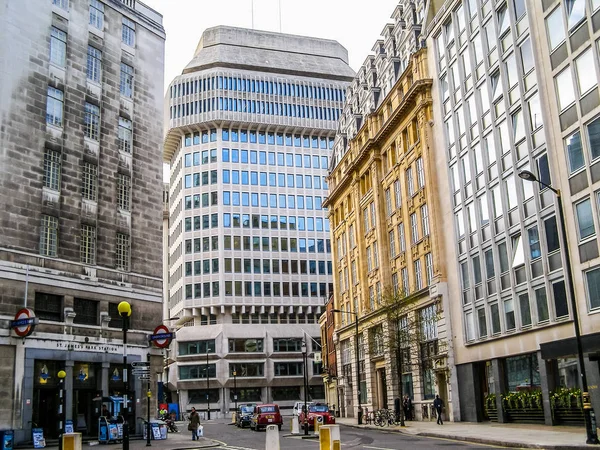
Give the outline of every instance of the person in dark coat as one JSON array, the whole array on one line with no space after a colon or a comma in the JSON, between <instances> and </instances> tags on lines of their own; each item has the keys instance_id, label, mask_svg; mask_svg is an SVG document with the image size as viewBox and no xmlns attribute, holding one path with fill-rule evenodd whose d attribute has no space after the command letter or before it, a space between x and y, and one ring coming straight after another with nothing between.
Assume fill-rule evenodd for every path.
<instances>
[{"instance_id":1,"label":"person in dark coat","mask_svg":"<svg viewBox=\"0 0 600 450\"><path fill-rule=\"evenodd\" d=\"M403 401L403 405L404 415L406 420L412 420L412 401L409 395L407 393L404 397Z\"/></svg>"},{"instance_id":2,"label":"person in dark coat","mask_svg":"<svg viewBox=\"0 0 600 450\"><path fill-rule=\"evenodd\" d=\"M443 425L442 416L442 410L444 406L444 403L442 399L440 399L439 395L436 395L433 405L436 411L437 419L437 424L442 425Z\"/></svg>"},{"instance_id":3,"label":"person in dark coat","mask_svg":"<svg viewBox=\"0 0 600 450\"><path fill-rule=\"evenodd\" d=\"M188 431L189 429L192 433L192 440L196 440L198 437L197 432L198 434L198 428L200 424L200 417L198 413L194 407L193 406L189 417Z\"/></svg>"}]
</instances>

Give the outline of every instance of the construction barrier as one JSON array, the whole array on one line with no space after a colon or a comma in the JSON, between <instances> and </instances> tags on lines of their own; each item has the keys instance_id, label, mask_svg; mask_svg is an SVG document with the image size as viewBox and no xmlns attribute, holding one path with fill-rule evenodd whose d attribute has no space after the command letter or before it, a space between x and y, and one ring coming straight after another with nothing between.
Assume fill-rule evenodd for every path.
<instances>
[{"instance_id":1,"label":"construction barrier","mask_svg":"<svg viewBox=\"0 0 600 450\"><path fill-rule=\"evenodd\" d=\"M339 429L339 425L321 425L319 431L319 438L320 450L329 450L340 449L341 445L340 433Z\"/></svg>"},{"instance_id":2,"label":"construction barrier","mask_svg":"<svg viewBox=\"0 0 600 450\"><path fill-rule=\"evenodd\" d=\"M62 436L62 450L82 450L82 433L64 433Z\"/></svg>"},{"instance_id":3,"label":"construction barrier","mask_svg":"<svg viewBox=\"0 0 600 450\"><path fill-rule=\"evenodd\" d=\"M300 430L298 418L296 417L292 417L291 422L291 434L300 434Z\"/></svg>"},{"instance_id":4,"label":"construction barrier","mask_svg":"<svg viewBox=\"0 0 600 450\"><path fill-rule=\"evenodd\" d=\"M266 429L266 441L265 450L280 450L279 434L278 425L268 425Z\"/></svg>"}]
</instances>

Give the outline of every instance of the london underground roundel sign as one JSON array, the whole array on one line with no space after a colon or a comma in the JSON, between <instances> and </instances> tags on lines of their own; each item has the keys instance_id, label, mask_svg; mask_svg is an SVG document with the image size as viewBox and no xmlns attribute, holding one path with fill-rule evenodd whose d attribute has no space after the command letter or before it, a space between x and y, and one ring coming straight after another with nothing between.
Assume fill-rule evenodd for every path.
<instances>
[{"instance_id":1,"label":"london underground roundel sign","mask_svg":"<svg viewBox=\"0 0 600 450\"><path fill-rule=\"evenodd\" d=\"M164 325L160 325L155 328L154 333L150 337L150 339L155 346L161 348L168 347L175 334L171 333L168 328Z\"/></svg>"},{"instance_id":2,"label":"london underground roundel sign","mask_svg":"<svg viewBox=\"0 0 600 450\"><path fill-rule=\"evenodd\" d=\"M21 337L26 337L30 335L34 330L38 320L35 316L34 312L28 308L23 308L16 313L14 321L11 321L11 326L17 335Z\"/></svg>"}]
</instances>

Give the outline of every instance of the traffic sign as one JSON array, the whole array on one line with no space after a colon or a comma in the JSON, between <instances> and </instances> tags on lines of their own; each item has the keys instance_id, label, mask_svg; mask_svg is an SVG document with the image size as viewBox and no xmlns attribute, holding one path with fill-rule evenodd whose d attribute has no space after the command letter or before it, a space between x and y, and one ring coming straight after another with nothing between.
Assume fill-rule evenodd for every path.
<instances>
[{"instance_id":1,"label":"traffic sign","mask_svg":"<svg viewBox=\"0 0 600 450\"><path fill-rule=\"evenodd\" d=\"M138 378L140 380L149 380L150 378L149 374L145 374L147 375L139 375Z\"/></svg>"},{"instance_id":2,"label":"traffic sign","mask_svg":"<svg viewBox=\"0 0 600 450\"><path fill-rule=\"evenodd\" d=\"M150 366L150 362L140 361L135 361L131 363L132 368L133 367L148 367Z\"/></svg>"},{"instance_id":3,"label":"traffic sign","mask_svg":"<svg viewBox=\"0 0 600 450\"><path fill-rule=\"evenodd\" d=\"M163 348L168 347L171 341L174 337L174 333L171 333L168 328L164 325L160 325L155 328L154 333L150 336L150 340L156 347Z\"/></svg>"},{"instance_id":4,"label":"traffic sign","mask_svg":"<svg viewBox=\"0 0 600 450\"><path fill-rule=\"evenodd\" d=\"M30 335L33 331L35 329L35 325L39 323L39 319L35 317L35 314L33 310L28 308L23 308L16 313L14 321L11 321L11 326L19 337L26 337Z\"/></svg>"},{"instance_id":5,"label":"traffic sign","mask_svg":"<svg viewBox=\"0 0 600 450\"><path fill-rule=\"evenodd\" d=\"M132 372L134 375L139 374L148 374L150 373L149 370L138 370L134 369Z\"/></svg>"}]
</instances>

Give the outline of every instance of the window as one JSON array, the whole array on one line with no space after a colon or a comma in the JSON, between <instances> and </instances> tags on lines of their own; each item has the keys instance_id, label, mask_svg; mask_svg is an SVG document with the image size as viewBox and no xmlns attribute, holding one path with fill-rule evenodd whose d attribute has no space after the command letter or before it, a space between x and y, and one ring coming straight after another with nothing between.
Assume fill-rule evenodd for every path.
<instances>
[{"instance_id":1,"label":"window","mask_svg":"<svg viewBox=\"0 0 600 450\"><path fill-rule=\"evenodd\" d=\"M430 234L428 216L428 209L427 204L423 204L420 209L421 209L421 214L422 228L423 236L427 236Z\"/></svg>"},{"instance_id":2,"label":"window","mask_svg":"<svg viewBox=\"0 0 600 450\"><path fill-rule=\"evenodd\" d=\"M120 233L116 233L116 268L120 270L127 271L129 270L130 258L130 236Z\"/></svg>"},{"instance_id":3,"label":"window","mask_svg":"<svg viewBox=\"0 0 600 450\"><path fill-rule=\"evenodd\" d=\"M434 277L433 262L432 254L428 252L425 256L426 272L426 281L428 286L430 286Z\"/></svg>"},{"instance_id":4,"label":"window","mask_svg":"<svg viewBox=\"0 0 600 450\"><path fill-rule=\"evenodd\" d=\"M122 42L132 47L135 45L135 23L129 19L124 17L122 23Z\"/></svg>"},{"instance_id":5,"label":"window","mask_svg":"<svg viewBox=\"0 0 600 450\"><path fill-rule=\"evenodd\" d=\"M80 260L82 263L87 264L94 265L96 258L96 228L92 226L86 225L82 225L81 227Z\"/></svg>"},{"instance_id":6,"label":"window","mask_svg":"<svg viewBox=\"0 0 600 450\"><path fill-rule=\"evenodd\" d=\"M541 254L539 235L537 226L528 229L528 235L530 250L530 256L532 260L539 258Z\"/></svg>"},{"instance_id":7,"label":"window","mask_svg":"<svg viewBox=\"0 0 600 450\"><path fill-rule=\"evenodd\" d=\"M249 352L264 352L263 343L263 339L228 339L228 344L229 352L236 352L240 353Z\"/></svg>"},{"instance_id":8,"label":"window","mask_svg":"<svg viewBox=\"0 0 600 450\"><path fill-rule=\"evenodd\" d=\"M587 295L589 304L589 308L592 310L596 309L600 307L600 268L596 268L585 272L587 288Z\"/></svg>"},{"instance_id":9,"label":"window","mask_svg":"<svg viewBox=\"0 0 600 450\"><path fill-rule=\"evenodd\" d=\"M596 74L594 60L592 50L590 47L575 60L575 64L577 75L577 79L579 87L579 95L582 96L598 84L598 80Z\"/></svg>"},{"instance_id":10,"label":"window","mask_svg":"<svg viewBox=\"0 0 600 450\"><path fill-rule=\"evenodd\" d=\"M100 124L99 125L100 116L100 112L99 107L90 103L86 102L84 109L84 118L85 128L84 132L85 136L93 140L99 140Z\"/></svg>"},{"instance_id":11,"label":"window","mask_svg":"<svg viewBox=\"0 0 600 450\"><path fill-rule=\"evenodd\" d=\"M481 308L477 310L478 327L479 333L479 338L483 338L487 337L487 326L485 308Z\"/></svg>"},{"instance_id":12,"label":"window","mask_svg":"<svg viewBox=\"0 0 600 450\"><path fill-rule=\"evenodd\" d=\"M576 212L578 227L580 241L595 234L595 230L590 199L589 198L577 204L576 205Z\"/></svg>"},{"instance_id":13,"label":"window","mask_svg":"<svg viewBox=\"0 0 600 450\"><path fill-rule=\"evenodd\" d=\"M131 180L129 176L118 173L117 176L117 205L119 209L126 211L130 211L131 185Z\"/></svg>"},{"instance_id":14,"label":"window","mask_svg":"<svg viewBox=\"0 0 600 450\"><path fill-rule=\"evenodd\" d=\"M87 79L95 82L100 83L101 79L102 52L94 47L92 46L88 46L87 57L87 72L86 70Z\"/></svg>"},{"instance_id":15,"label":"window","mask_svg":"<svg viewBox=\"0 0 600 450\"><path fill-rule=\"evenodd\" d=\"M392 208L391 195L390 189L389 188L385 190L385 196L386 212L388 216L391 216L392 212Z\"/></svg>"},{"instance_id":16,"label":"window","mask_svg":"<svg viewBox=\"0 0 600 450\"><path fill-rule=\"evenodd\" d=\"M97 0L90 0L90 7L89 24L98 29L103 31L104 13L104 4Z\"/></svg>"},{"instance_id":17,"label":"window","mask_svg":"<svg viewBox=\"0 0 600 450\"><path fill-rule=\"evenodd\" d=\"M575 95L573 87L573 83L572 78L571 69L569 66L565 69L555 77L556 87L558 98L559 108L561 112L571 105L575 100Z\"/></svg>"},{"instance_id":18,"label":"window","mask_svg":"<svg viewBox=\"0 0 600 450\"><path fill-rule=\"evenodd\" d=\"M395 231L393 230L392 229L389 233L389 241L390 253L390 257L393 258L396 256L395 236Z\"/></svg>"},{"instance_id":19,"label":"window","mask_svg":"<svg viewBox=\"0 0 600 450\"><path fill-rule=\"evenodd\" d=\"M565 41L565 31L563 19L562 8L563 7L559 6L547 17L546 22L547 29L550 46L550 50L552 51Z\"/></svg>"},{"instance_id":20,"label":"window","mask_svg":"<svg viewBox=\"0 0 600 450\"><path fill-rule=\"evenodd\" d=\"M524 327L530 326L532 323L531 312L530 308L529 295L526 293L519 295L519 304L521 316L521 326Z\"/></svg>"},{"instance_id":21,"label":"window","mask_svg":"<svg viewBox=\"0 0 600 450\"><path fill-rule=\"evenodd\" d=\"M46 111L46 122L51 125L59 127L63 127L63 104L64 96L63 91L50 86L48 86L47 108Z\"/></svg>"},{"instance_id":22,"label":"window","mask_svg":"<svg viewBox=\"0 0 600 450\"><path fill-rule=\"evenodd\" d=\"M132 97L133 85L133 77L134 71L133 67L121 62L120 77L120 93L124 96L130 98Z\"/></svg>"},{"instance_id":23,"label":"window","mask_svg":"<svg viewBox=\"0 0 600 450\"><path fill-rule=\"evenodd\" d=\"M415 288L418 290L422 289L423 285L422 280L422 274L421 261L422 260L418 259L414 262L415 278Z\"/></svg>"},{"instance_id":24,"label":"window","mask_svg":"<svg viewBox=\"0 0 600 450\"><path fill-rule=\"evenodd\" d=\"M506 328L507 331L514 330L516 327L514 308L513 300L512 299L508 300L505 300L504 303L505 318Z\"/></svg>"},{"instance_id":25,"label":"window","mask_svg":"<svg viewBox=\"0 0 600 450\"><path fill-rule=\"evenodd\" d=\"M400 253L405 252L406 250L406 246L403 223L402 223L397 226L398 231L399 249Z\"/></svg>"},{"instance_id":26,"label":"window","mask_svg":"<svg viewBox=\"0 0 600 450\"><path fill-rule=\"evenodd\" d=\"M58 295L48 294L40 292L35 292L35 315L41 320L48 320L58 322L62 322L63 302L63 297Z\"/></svg>"},{"instance_id":27,"label":"window","mask_svg":"<svg viewBox=\"0 0 600 450\"><path fill-rule=\"evenodd\" d=\"M421 157L420 157L416 160L417 176L417 180L419 189L420 189L424 188L425 184L425 176L424 172L423 161Z\"/></svg>"},{"instance_id":28,"label":"window","mask_svg":"<svg viewBox=\"0 0 600 450\"><path fill-rule=\"evenodd\" d=\"M180 342L178 346L178 356L195 355L203 355L209 353L215 353L215 340L201 340L199 341L192 341Z\"/></svg>"},{"instance_id":29,"label":"window","mask_svg":"<svg viewBox=\"0 0 600 450\"><path fill-rule=\"evenodd\" d=\"M84 161L82 171L82 197L87 200L96 201L97 199L97 171L98 169L96 165L85 162Z\"/></svg>"},{"instance_id":30,"label":"window","mask_svg":"<svg viewBox=\"0 0 600 450\"><path fill-rule=\"evenodd\" d=\"M401 189L400 182L401 181L397 180L394 183L394 191L395 203L396 209L400 209L401 207ZM600 152L600 147L599 149L599 154Z\"/></svg>"},{"instance_id":31,"label":"window","mask_svg":"<svg viewBox=\"0 0 600 450\"><path fill-rule=\"evenodd\" d=\"M280 339L273 339L273 352L300 352L301 350L302 339L298 338L291 338L289 339L284 338Z\"/></svg>"},{"instance_id":32,"label":"window","mask_svg":"<svg viewBox=\"0 0 600 450\"><path fill-rule=\"evenodd\" d=\"M79 298L75 298L73 308L75 313L75 317L73 322L79 324L94 325L98 325L98 308L99 302L92 300L83 299Z\"/></svg>"},{"instance_id":33,"label":"window","mask_svg":"<svg viewBox=\"0 0 600 450\"><path fill-rule=\"evenodd\" d=\"M46 215L42 215L40 234L40 255L53 257L57 256L58 236L58 218Z\"/></svg>"},{"instance_id":34,"label":"window","mask_svg":"<svg viewBox=\"0 0 600 450\"><path fill-rule=\"evenodd\" d=\"M201 364L185 366L179 366L179 380L184 380L197 379L216 378L216 364L212 363L213 364ZM192 392L201 392L202 394L197 396L198 400L195 402L198 403L203 400L206 401L206 390L202 390L198 391L190 390L189 399L191 403L194 396ZM218 389L215 396L210 395L209 401L218 402ZM212 388L210 391L213 392Z\"/></svg>"},{"instance_id":35,"label":"window","mask_svg":"<svg viewBox=\"0 0 600 450\"><path fill-rule=\"evenodd\" d=\"M563 317L568 315L569 311L567 301L567 296L564 281L554 282L553 285L554 303L556 315L557 318Z\"/></svg>"},{"instance_id":36,"label":"window","mask_svg":"<svg viewBox=\"0 0 600 450\"><path fill-rule=\"evenodd\" d=\"M568 29L570 30L574 27L579 24L581 20L585 17L585 0L566 0L565 3L568 22Z\"/></svg>"},{"instance_id":37,"label":"window","mask_svg":"<svg viewBox=\"0 0 600 450\"><path fill-rule=\"evenodd\" d=\"M132 122L129 120L119 116L118 131L118 144L119 150L123 151L127 153L131 153L132 149Z\"/></svg>"},{"instance_id":38,"label":"window","mask_svg":"<svg viewBox=\"0 0 600 450\"><path fill-rule=\"evenodd\" d=\"M410 167L406 169L406 178L409 195L412 196L415 194L415 190L413 176L411 167Z\"/></svg>"},{"instance_id":39,"label":"window","mask_svg":"<svg viewBox=\"0 0 600 450\"><path fill-rule=\"evenodd\" d=\"M69 4L69 0L52 0L52 2L53 4L58 6L63 9L68 10Z\"/></svg>"},{"instance_id":40,"label":"window","mask_svg":"<svg viewBox=\"0 0 600 450\"><path fill-rule=\"evenodd\" d=\"M412 213L410 217L411 227L411 243L416 244L419 240L418 226L416 213Z\"/></svg>"},{"instance_id":41,"label":"window","mask_svg":"<svg viewBox=\"0 0 600 450\"><path fill-rule=\"evenodd\" d=\"M66 33L57 28L53 27L51 29L50 54L50 62L58 66L62 67L66 67L66 43L67 37Z\"/></svg>"},{"instance_id":42,"label":"window","mask_svg":"<svg viewBox=\"0 0 600 450\"><path fill-rule=\"evenodd\" d=\"M60 189L61 157L61 153L52 150L46 149L44 156L44 176L43 180L44 186L54 190L59 191Z\"/></svg>"},{"instance_id":43,"label":"window","mask_svg":"<svg viewBox=\"0 0 600 450\"><path fill-rule=\"evenodd\" d=\"M591 156L592 159L597 159L600 155L600 118L598 118L590 123L587 127Z\"/></svg>"},{"instance_id":44,"label":"window","mask_svg":"<svg viewBox=\"0 0 600 450\"><path fill-rule=\"evenodd\" d=\"M274 362L274 368L275 376L303 376L303 364L299 362Z\"/></svg>"},{"instance_id":45,"label":"window","mask_svg":"<svg viewBox=\"0 0 600 450\"><path fill-rule=\"evenodd\" d=\"M536 302L538 321L537 323L547 321L549 318L548 306L547 299L546 290L543 286L542 288L535 290Z\"/></svg>"}]
</instances>

